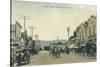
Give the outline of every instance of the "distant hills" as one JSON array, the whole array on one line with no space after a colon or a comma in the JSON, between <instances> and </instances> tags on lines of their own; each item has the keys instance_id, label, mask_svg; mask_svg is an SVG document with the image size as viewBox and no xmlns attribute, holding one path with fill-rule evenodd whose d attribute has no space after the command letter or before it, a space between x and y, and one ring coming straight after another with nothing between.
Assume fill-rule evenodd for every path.
<instances>
[{"instance_id":1,"label":"distant hills","mask_svg":"<svg viewBox=\"0 0 100 67\"><path fill-rule=\"evenodd\" d=\"M40 40L38 41L41 43L39 43L41 47L48 46L52 43L52 41ZM59 42L66 43L66 40L59 40Z\"/></svg>"}]
</instances>

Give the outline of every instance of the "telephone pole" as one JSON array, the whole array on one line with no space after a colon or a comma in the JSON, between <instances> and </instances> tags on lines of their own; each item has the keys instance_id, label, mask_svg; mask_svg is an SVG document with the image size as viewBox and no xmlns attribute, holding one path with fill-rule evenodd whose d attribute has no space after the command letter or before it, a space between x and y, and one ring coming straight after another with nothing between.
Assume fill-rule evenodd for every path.
<instances>
[{"instance_id":1,"label":"telephone pole","mask_svg":"<svg viewBox=\"0 0 100 67\"><path fill-rule=\"evenodd\" d=\"M57 35L57 42L59 42L59 37Z\"/></svg>"},{"instance_id":2,"label":"telephone pole","mask_svg":"<svg viewBox=\"0 0 100 67\"><path fill-rule=\"evenodd\" d=\"M69 37L70 31L70 27L68 25L67 29L68 37L68 47L69 45Z\"/></svg>"},{"instance_id":3,"label":"telephone pole","mask_svg":"<svg viewBox=\"0 0 100 67\"><path fill-rule=\"evenodd\" d=\"M34 29L36 28L32 26L28 27L31 29L31 34L33 40L33 29Z\"/></svg>"},{"instance_id":4,"label":"telephone pole","mask_svg":"<svg viewBox=\"0 0 100 67\"><path fill-rule=\"evenodd\" d=\"M26 20L30 20L31 17L27 16L21 16L21 20L22 18L24 22L24 33L26 29Z\"/></svg>"},{"instance_id":5,"label":"telephone pole","mask_svg":"<svg viewBox=\"0 0 100 67\"><path fill-rule=\"evenodd\" d=\"M67 27L68 39L69 39L70 27Z\"/></svg>"},{"instance_id":6,"label":"telephone pole","mask_svg":"<svg viewBox=\"0 0 100 67\"><path fill-rule=\"evenodd\" d=\"M28 16L20 16L21 18L19 19L22 19L24 23L23 22L24 26L23 24L24 30L24 37L23 38L25 42L26 40L27 33L26 28L26 20L31 20L28 18L32 18Z\"/></svg>"},{"instance_id":7,"label":"telephone pole","mask_svg":"<svg viewBox=\"0 0 100 67\"><path fill-rule=\"evenodd\" d=\"M35 35L35 40L37 41L39 37L39 35Z\"/></svg>"}]
</instances>

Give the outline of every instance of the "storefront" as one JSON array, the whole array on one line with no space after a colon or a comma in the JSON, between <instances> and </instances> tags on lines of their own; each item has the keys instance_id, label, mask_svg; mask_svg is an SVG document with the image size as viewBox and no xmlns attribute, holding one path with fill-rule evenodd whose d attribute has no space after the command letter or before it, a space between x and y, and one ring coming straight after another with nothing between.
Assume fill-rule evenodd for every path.
<instances>
[{"instance_id":1,"label":"storefront","mask_svg":"<svg viewBox=\"0 0 100 67\"><path fill-rule=\"evenodd\" d=\"M88 40L86 44L88 54L91 56L96 56L96 47L97 49L96 42L96 35L92 35L88 37Z\"/></svg>"},{"instance_id":2,"label":"storefront","mask_svg":"<svg viewBox=\"0 0 100 67\"><path fill-rule=\"evenodd\" d=\"M88 56L95 56L96 54L96 44L94 43L89 42L87 43L86 44L86 52Z\"/></svg>"},{"instance_id":3,"label":"storefront","mask_svg":"<svg viewBox=\"0 0 100 67\"><path fill-rule=\"evenodd\" d=\"M78 46L75 44L73 44L68 47L70 51L70 54L74 54L78 53Z\"/></svg>"}]
</instances>

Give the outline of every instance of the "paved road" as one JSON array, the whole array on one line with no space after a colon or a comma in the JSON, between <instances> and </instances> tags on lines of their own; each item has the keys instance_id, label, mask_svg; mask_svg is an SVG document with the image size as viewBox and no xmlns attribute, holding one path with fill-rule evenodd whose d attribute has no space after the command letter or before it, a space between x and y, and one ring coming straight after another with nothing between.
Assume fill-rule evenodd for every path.
<instances>
[{"instance_id":1,"label":"paved road","mask_svg":"<svg viewBox=\"0 0 100 67\"><path fill-rule=\"evenodd\" d=\"M71 63L84 62L93 62L97 60L93 57L91 58L77 55L63 54L62 53L60 58L56 58L52 56L49 56L49 52L47 51L40 51L38 55L35 55L31 57L31 63L27 65L23 65L25 66L32 65L37 65L50 64L56 64L67 63Z\"/></svg>"}]
</instances>

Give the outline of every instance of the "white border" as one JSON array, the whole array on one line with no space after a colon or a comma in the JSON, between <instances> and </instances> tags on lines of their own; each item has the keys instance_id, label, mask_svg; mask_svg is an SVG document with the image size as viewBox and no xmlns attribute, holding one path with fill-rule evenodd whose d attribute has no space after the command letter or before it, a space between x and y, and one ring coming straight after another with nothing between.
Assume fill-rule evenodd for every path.
<instances>
[{"instance_id":1,"label":"white border","mask_svg":"<svg viewBox=\"0 0 100 67\"><path fill-rule=\"evenodd\" d=\"M10 59L9 61L10 55L10 49L9 51L10 47L9 45L10 43L10 0L0 0L0 67L9 67L9 63ZM99 5L100 1L100 0L29 0L31 1L46 2L50 2L61 3L65 3L80 4L84 4L93 5L97 5L97 35L98 33L97 37L97 41L98 47L97 46L98 50L96 51L98 51L98 55L97 58L100 59L99 55L100 57L100 42L99 44L100 40L100 29L99 31L100 27L99 28L100 24L100 3ZM40 65L42 66L41 67L51 67L51 66L53 67L57 66L55 67L61 67L65 66L70 67L84 67L84 66L88 67L92 66L90 67L99 67L100 60L99 60L96 62L82 63L78 63L66 64L52 65ZM41 66L37 66L38 67L39 67ZM31 65L30 67L32 67Z\"/></svg>"}]
</instances>

